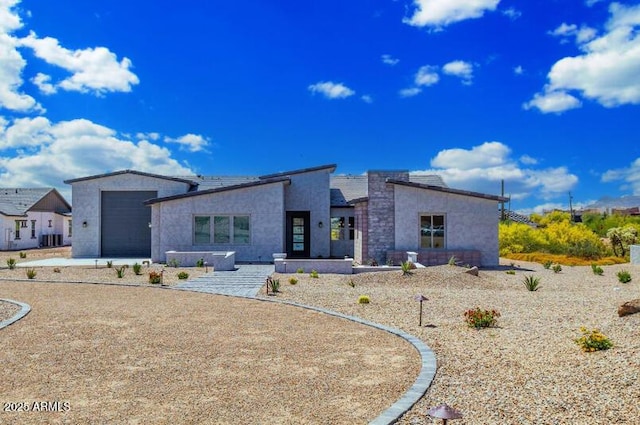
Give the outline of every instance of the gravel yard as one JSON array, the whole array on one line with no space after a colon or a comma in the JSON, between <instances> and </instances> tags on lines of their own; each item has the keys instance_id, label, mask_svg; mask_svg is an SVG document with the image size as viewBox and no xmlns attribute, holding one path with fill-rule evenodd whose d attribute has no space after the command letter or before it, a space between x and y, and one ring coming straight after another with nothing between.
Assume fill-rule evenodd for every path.
<instances>
[{"instance_id":1,"label":"gravel yard","mask_svg":"<svg viewBox=\"0 0 640 425\"><path fill-rule=\"evenodd\" d=\"M77 423L90 419L112 423L186 422L233 423L365 423L378 415L412 385L419 371L417 354L410 345L393 336L345 321L294 307L208 295L154 289L143 283L137 287L0 281L0 298L11 298L31 304L33 310L25 319L0 331L3 392L0 401L70 401L68 413L0 414L0 421L19 419L21 423ZM420 269L407 278L398 271L345 276L322 274L316 280L305 274L278 275L282 291L277 298L318 306L397 328L420 338L434 350L439 364L436 378L426 395L398 423L424 425L426 409L444 402L461 411L465 417L456 424L636 424L640 415L640 314L619 318L616 309L623 302L640 297L640 267L628 265L605 266L603 276L595 276L589 267L566 267L558 275L536 264L517 262L513 276L503 270L481 271L478 277L466 274L462 267L442 266ZM614 342L613 349L585 354L574 342L581 326L599 329ZM501 312L496 328L477 330L465 326L463 311L477 307ZM541 277L541 290L529 293L521 283L528 274ZM419 304L413 296L425 294L423 323L432 327L418 327ZM618 283L615 272L629 269L634 279L628 284ZM69 268L58 275L89 277L88 270ZM358 295L369 295L371 304L357 304ZM287 282L292 276L299 280L295 286ZM0 269L0 279L10 271Z\"/></svg>"}]
</instances>

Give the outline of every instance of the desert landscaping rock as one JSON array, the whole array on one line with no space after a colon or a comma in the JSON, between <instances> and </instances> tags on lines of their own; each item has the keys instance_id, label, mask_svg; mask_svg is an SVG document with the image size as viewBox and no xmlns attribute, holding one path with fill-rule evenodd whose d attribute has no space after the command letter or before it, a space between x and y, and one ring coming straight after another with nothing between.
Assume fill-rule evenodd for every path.
<instances>
[{"instance_id":1,"label":"desert landscaping rock","mask_svg":"<svg viewBox=\"0 0 640 425\"><path fill-rule=\"evenodd\" d=\"M640 299L636 299L631 301L626 302L620 306L619 305L618 312L619 317L621 317L633 314L638 313L640 312Z\"/></svg>"}]
</instances>

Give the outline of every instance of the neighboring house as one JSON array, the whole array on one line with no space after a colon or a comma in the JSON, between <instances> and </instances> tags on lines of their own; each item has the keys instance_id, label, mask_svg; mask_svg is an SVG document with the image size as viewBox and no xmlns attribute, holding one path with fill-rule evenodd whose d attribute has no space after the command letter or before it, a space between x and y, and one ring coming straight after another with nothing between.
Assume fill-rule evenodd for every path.
<instances>
[{"instance_id":1,"label":"neighboring house","mask_svg":"<svg viewBox=\"0 0 640 425\"><path fill-rule=\"evenodd\" d=\"M128 256L148 256L157 262L165 261L166 251L235 251L237 260L243 262L270 262L274 253L287 253L288 258L352 258L360 264L373 259L382 264L390 260L396 263L407 259L407 251L418 251L418 260L426 264L443 264L453 255L464 263L492 266L498 264L498 203L505 201L501 197L447 188L438 176L414 175L404 171L371 171L361 176L333 176L334 164L261 176L231 177L194 176L188 177L171 177L128 170L68 180L72 187L74 203L73 257Z\"/></svg>"},{"instance_id":2,"label":"neighboring house","mask_svg":"<svg viewBox=\"0 0 640 425\"><path fill-rule=\"evenodd\" d=\"M0 250L17 250L41 247L48 247L70 245L72 240L72 228L71 207L55 188L0 188L0 216L3 233Z\"/></svg>"}]
</instances>

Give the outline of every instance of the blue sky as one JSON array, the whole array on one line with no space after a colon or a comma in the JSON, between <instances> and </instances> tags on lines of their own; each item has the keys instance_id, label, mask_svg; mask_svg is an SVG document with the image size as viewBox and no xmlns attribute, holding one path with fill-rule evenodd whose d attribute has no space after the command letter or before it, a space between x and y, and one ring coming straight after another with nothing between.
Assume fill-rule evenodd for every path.
<instances>
[{"instance_id":1,"label":"blue sky","mask_svg":"<svg viewBox=\"0 0 640 425\"><path fill-rule=\"evenodd\" d=\"M395 169L441 174L449 186L499 195L502 178L513 209L527 212L554 207L568 207L569 192L578 206L605 196L640 195L640 3L585 0L510 1L506 0L439 0L211 1L153 2L112 0L107 2L18 0L0 0L0 187L54 186L70 198L65 179L127 169L174 175L258 175L336 162L338 174L360 174L369 169Z\"/></svg>"}]
</instances>

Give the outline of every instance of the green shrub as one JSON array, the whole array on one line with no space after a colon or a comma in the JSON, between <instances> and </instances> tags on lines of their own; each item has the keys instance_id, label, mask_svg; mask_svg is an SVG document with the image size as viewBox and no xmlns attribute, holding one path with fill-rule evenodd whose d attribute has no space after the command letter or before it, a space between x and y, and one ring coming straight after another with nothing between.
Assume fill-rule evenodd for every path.
<instances>
[{"instance_id":1,"label":"green shrub","mask_svg":"<svg viewBox=\"0 0 640 425\"><path fill-rule=\"evenodd\" d=\"M630 272L626 270L621 270L616 273L617 277L620 283L627 283L631 281L632 279Z\"/></svg>"},{"instance_id":2,"label":"green shrub","mask_svg":"<svg viewBox=\"0 0 640 425\"><path fill-rule=\"evenodd\" d=\"M354 281L352 280L354 279L350 279L348 283L347 283L350 287L355 288L355 286L356 286Z\"/></svg>"},{"instance_id":3,"label":"green shrub","mask_svg":"<svg viewBox=\"0 0 640 425\"><path fill-rule=\"evenodd\" d=\"M10 258L6 260L8 268L12 270L15 269L16 265L16 260L12 258Z\"/></svg>"},{"instance_id":4,"label":"green shrub","mask_svg":"<svg viewBox=\"0 0 640 425\"><path fill-rule=\"evenodd\" d=\"M279 279L274 279L271 277L266 278L267 292L270 290L273 293L279 293L280 283Z\"/></svg>"},{"instance_id":5,"label":"green shrub","mask_svg":"<svg viewBox=\"0 0 640 425\"><path fill-rule=\"evenodd\" d=\"M379 266L379 265L376 259L371 258L371 259L368 260L368 265L371 266L375 267Z\"/></svg>"},{"instance_id":6,"label":"green shrub","mask_svg":"<svg viewBox=\"0 0 640 425\"><path fill-rule=\"evenodd\" d=\"M448 265L453 266L455 266L457 264L458 260L455 256L451 256L448 261Z\"/></svg>"},{"instance_id":7,"label":"green shrub","mask_svg":"<svg viewBox=\"0 0 640 425\"><path fill-rule=\"evenodd\" d=\"M360 295L358 299L358 303L361 304L369 304L370 302L370 297L367 295Z\"/></svg>"},{"instance_id":8,"label":"green shrub","mask_svg":"<svg viewBox=\"0 0 640 425\"><path fill-rule=\"evenodd\" d=\"M135 275L141 275L142 271L141 273L142 266L137 262L133 264L132 268Z\"/></svg>"},{"instance_id":9,"label":"green shrub","mask_svg":"<svg viewBox=\"0 0 640 425\"><path fill-rule=\"evenodd\" d=\"M550 269L553 264L553 262L549 260L548 260L544 262L543 267L546 269Z\"/></svg>"},{"instance_id":10,"label":"green shrub","mask_svg":"<svg viewBox=\"0 0 640 425\"><path fill-rule=\"evenodd\" d=\"M465 311L464 315L465 321L469 327L473 327L477 329L482 328L492 327L496 325L497 319L500 315L499 311L493 310L482 310L478 307L476 308Z\"/></svg>"},{"instance_id":11,"label":"green shrub","mask_svg":"<svg viewBox=\"0 0 640 425\"><path fill-rule=\"evenodd\" d=\"M601 276L602 274L603 276L604 270L599 265L595 264L591 264L591 266L593 274Z\"/></svg>"},{"instance_id":12,"label":"green shrub","mask_svg":"<svg viewBox=\"0 0 640 425\"><path fill-rule=\"evenodd\" d=\"M515 275L516 273L516 271L514 270L508 270L504 273L511 275Z\"/></svg>"},{"instance_id":13,"label":"green shrub","mask_svg":"<svg viewBox=\"0 0 640 425\"><path fill-rule=\"evenodd\" d=\"M107 268L112 268L113 264L113 261L109 260L106 263Z\"/></svg>"},{"instance_id":14,"label":"green shrub","mask_svg":"<svg viewBox=\"0 0 640 425\"><path fill-rule=\"evenodd\" d=\"M180 265L180 263L178 259L174 258L172 258L167 264L169 267L178 268Z\"/></svg>"},{"instance_id":15,"label":"green shrub","mask_svg":"<svg viewBox=\"0 0 640 425\"><path fill-rule=\"evenodd\" d=\"M296 271L296 273L300 274L304 273L304 272L303 268L298 268Z\"/></svg>"},{"instance_id":16,"label":"green shrub","mask_svg":"<svg viewBox=\"0 0 640 425\"><path fill-rule=\"evenodd\" d=\"M540 288L539 283L540 285L540 279L539 277L535 277L532 275L528 276L525 276L524 281L523 279L523 284L528 291L536 291Z\"/></svg>"},{"instance_id":17,"label":"green shrub","mask_svg":"<svg viewBox=\"0 0 640 425\"><path fill-rule=\"evenodd\" d=\"M318 272L314 269L310 272L310 277L313 278L318 278L319 276Z\"/></svg>"},{"instance_id":18,"label":"green shrub","mask_svg":"<svg viewBox=\"0 0 640 425\"><path fill-rule=\"evenodd\" d=\"M613 346L613 343L603 334L597 329L589 330L585 327L580 327L581 337L574 339L574 342L579 345L584 352L591 352L603 350L607 350Z\"/></svg>"},{"instance_id":19,"label":"green shrub","mask_svg":"<svg viewBox=\"0 0 640 425\"><path fill-rule=\"evenodd\" d=\"M292 278L289 278L289 283L292 285L296 285L298 283L298 279L294 277L290 277Z\"/></svg>"},{"instance_id":20,"label":"green shrub","mask_svg":"<svg viewBox=\"0 0 640 425\"><path fill-rule=\"evenodd\" d=\"M20 252L19 255L19 256L21 259L25 259L27 256L28 255L24 252Z\"/></svg>"},{"instance_id":21,"label":"green shrub","mask_svg":"<svg viewBox=\"0 0 640 425\"><path fill-rule=\"evenodd\" d=\"M27 268L26 271L26 275L28 279L33 279L36 277L37 273L35 269L33 268Z\"/></svg>"},{"instance_id":22,"label":"green shrub","mask_svg":"<svg viewBox=\"0 0 640 425\"><path fill-rule=\"evenodd\" d=\"M402 262L401 267L403 276L408 276L413 274L413 270L417 269L416 268L416 266L413 262L409 261L405 261L407 262Z\"/></svg>"},{"instance_id":23,"label":"green shrub","mask_svg":"<svg viewBox=\"0 0 640 425\"><path fill-rule=\"evenodd\" d=\"M189 278L189 274L186 272L182 271L178 273L177 276L179 280L185 280Z\"/></svg>"},{"instance_id":24,"label":"green shrub","mask_svg":"<svg viewBox=\"0 0 640 425\"><path fill-rule=\"evenodd\" d=\"M115 268L116 274L118 278L123 278L125 273L125 271L127 267L123 265L123 266Z\"/></svg>"},{"instance_id":25,"label":"green shrub","mask_svg":"<svg viewBox=\"0 0 640 425\"><path fill-rule=\"evenodd\" d=\"M554 273L560 273L562 270L562 266L560 264L556 264L552 266L552 269Z\"/></svg>"},{"instance_id":26,"label":"green shrub","mask_svg":"<svg viewBox=\"0 0 640 425\"><path fill-rule=\"evenodd\" d=\"M149 283L152 284L158 284L162 283L162 273L154 271L151 271L149 274Z\"/></svg>"},{"instance_id":27,"label":"green shrub","mask_svg":"<svg viewBox=\"0 0 640 425\"><path fill-rule=\"evenodd\" d=\"M56 273L61 273L61 269L57 267L55 267L54 269L53 267L53 272Z\"/></svg>"},{"instance_id":28,"label":"green shrub","mask_svg":"<svg viewBox=\"0 0 640 425\"><path fill-rule=\"evenodd\" d=\"M197 267L201 268L204 267L204 260L205 259L201 258L196 261L196 267Z\"/></svg>"}]
</instances>

